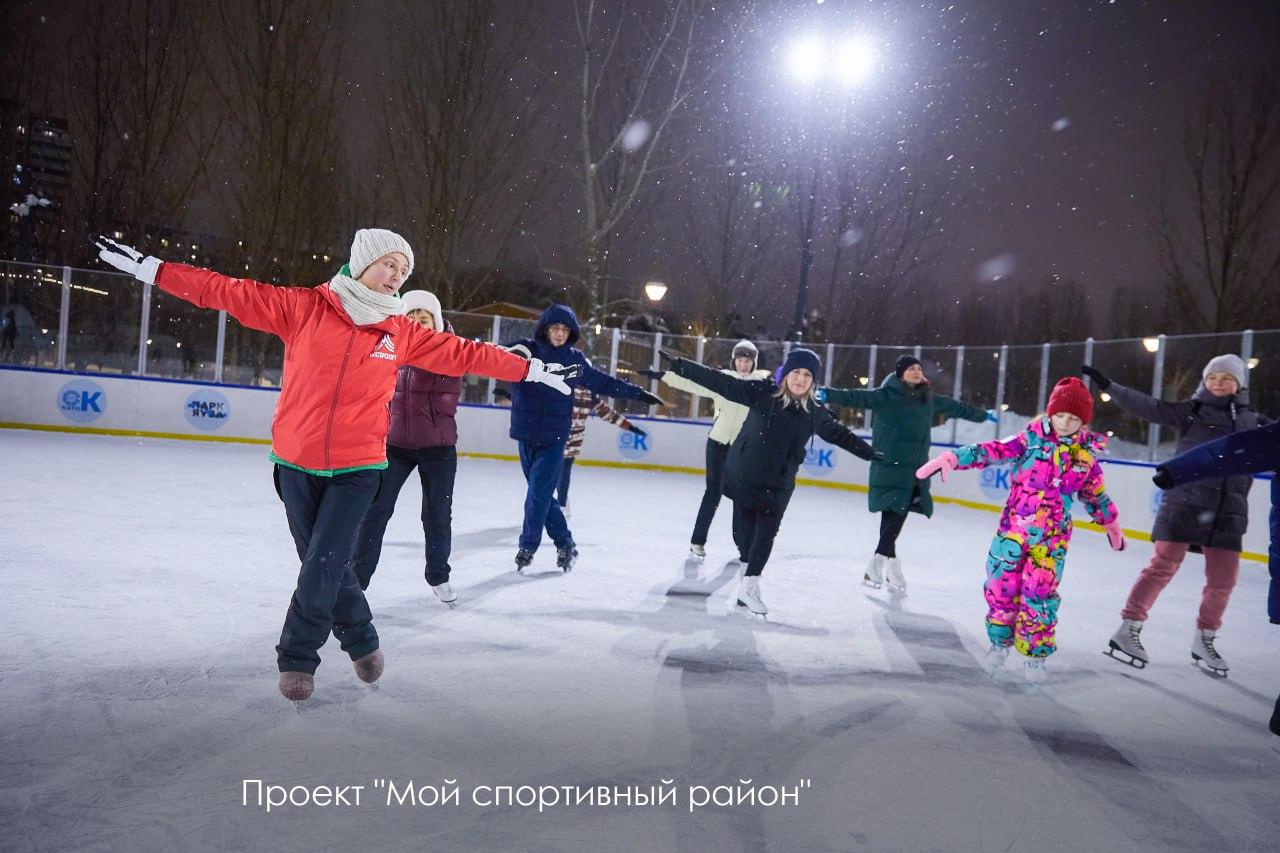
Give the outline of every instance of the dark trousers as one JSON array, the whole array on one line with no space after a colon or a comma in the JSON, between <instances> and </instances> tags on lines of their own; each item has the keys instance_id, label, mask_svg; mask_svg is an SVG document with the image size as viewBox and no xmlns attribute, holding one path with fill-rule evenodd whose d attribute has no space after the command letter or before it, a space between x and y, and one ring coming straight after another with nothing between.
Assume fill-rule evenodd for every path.
<instances>
[{"instance_id":1,"label":"dark trousers","mask_svg":"<svg viewBox=\"0 0 1280 853\"><path fill-rule=\"evenodd\" d=\"M274 473L276 489L285 506L288 523L301 563L297 585L291 600L277 648L279 670L314 673L320 662L318 651L332 632L353 661L376 650L380 644L371 620L371 612L350 564L355 533L379 489L383 471L364 470L323 478L277 464Z\"/></svg>"},{"instance_id":2,"label":"dark trousers","mask_svg":"<svg viewBox=\"0 0 1280 853\"><path fill-rule=\"evenodd\" d=\"M892 558L896 558L896 542L902 530L908 515L885 510L881 515L880 536L875 553Z\"/></svg>"},{"instance_id":3,"label":"dark trousers","mask_svg":"<svg viewBox=\"0 0 1280 853\"><path fill-rule=\"evenodd\" d=\"M768 560L776 537L779 531L785 506L781 510L763 509L744 506L739 502L734 502L733 528L735 542L738 546L740 555L746 558L747 566L745 576L760 576Z\"/></svg>"},{"instance_id":4,"label":"dark trousers","mask_svg":"<svg viewBox=\"0 0 1280 853\"><path fill-rule=\"evenodd\" d=\"M558 481L556 492L556 498L558 505L562 508L568 505L568 495L571 478L571 473L575 459L574 457L564 457Z\"/></svg>"},{"instance_id":5,"label":"dark trousers","mask_svg":"<svg viewBox=\"0 0 1280 853\"><path fill-rule=\"evenodd\" d=\"M535 552L540 544L544 526L557 548L573 547L573 538L559 505L553 497L564 460L565 442L542 445L518 442L521 465L528 487L524 507L524 521L518 547Z\"/></svg>"},{"instance_id":6,"label":"dark trousers","mask_svg":"<svg viewBox=\"0 0 1280 853\"><path fill-rule=\"evenodd\" d=\"M362 589L367 589L378 564L386 528L393 514L399 493L411 473L416 469L422 486L421 520L425 537L425 578L433 586L449 581L451 569L448 562L451 552L451 512L457 465L456 448L452 446L410 449L387 445L388 467L383 475L382 487L359 528L354 547L353 570Z\"/></svg>"},{"instance_id":7,"label":"dark trousers","mask_svg":"<svg viewBox=\"0 0 1280 853\"><path fill-rule=\"evenodd\" d=\"M721 498L724 466L730 446L708 439L706 445L705 458L705 488L690 541L693 545L706 545L710 526L713 520Z\"/></svg>"}]
</instances>

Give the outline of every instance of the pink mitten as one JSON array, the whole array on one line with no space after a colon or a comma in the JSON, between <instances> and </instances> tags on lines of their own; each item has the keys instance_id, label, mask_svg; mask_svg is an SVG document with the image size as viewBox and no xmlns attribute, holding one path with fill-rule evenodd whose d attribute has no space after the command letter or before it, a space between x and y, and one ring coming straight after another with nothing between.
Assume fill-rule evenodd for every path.
<instances>
[{"instance_id":1,"label":"pink mitten","mask_svg":"<svg viewBox=\"0 0 1280 853\"><path fill-rule=\"evenodd\" d=\"M1126 542L1118 517L1104 526L1111 548L1117 551L1123 551L1126 546Z\"/></svg>"},{"instance_id":2,"label":"pink mitten","mask_svg":"<svg viewBox=\"0 0 1280 853\"><path fill-rule=\"evenodd\" d=\"M923 480L928 479L935 473L940 473L941 480L945 483L950 472L957 469L959 462L955 453L951 451L945 451L919 468L916 472L917 478Z\"/></svg>"}]
</instances>

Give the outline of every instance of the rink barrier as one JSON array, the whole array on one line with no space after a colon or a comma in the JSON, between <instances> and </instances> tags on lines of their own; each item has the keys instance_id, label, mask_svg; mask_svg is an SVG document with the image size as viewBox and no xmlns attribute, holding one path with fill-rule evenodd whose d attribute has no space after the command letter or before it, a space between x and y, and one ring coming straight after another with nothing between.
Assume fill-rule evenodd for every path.
<instances>
[{"instance_id":1,"label":"rink barrier","mask_svg":"<svg viewBox=\"0 0 1280 853\"><path fill-rule=\"evenodd\" d=\"M267 445L278 390L58 371L0 368L0 428L145 438ZM576 465L704 476L707 422L632 416L649 431L643 439L592 417ZM1151 463L1104 459L1109 492L1120 508L1127 538L1148 542L1160 493L1150 481ZM463 403L458 409L459 456L507 462L518 461L509 434L509 408ZM866 493L868 464L814 438L796 485ZM990 469L932 484L934 501L987 512L1001 513L1008 490L1008 470ZM1251 528L1245 539L1244 559L1265 563L1268 538L1269 488L1254 488L1250 495ZM1092 531L1101 529L1078 513L1076 526ZM934 452L956 445L938 442Z\"/></svg>"}]
</instances>

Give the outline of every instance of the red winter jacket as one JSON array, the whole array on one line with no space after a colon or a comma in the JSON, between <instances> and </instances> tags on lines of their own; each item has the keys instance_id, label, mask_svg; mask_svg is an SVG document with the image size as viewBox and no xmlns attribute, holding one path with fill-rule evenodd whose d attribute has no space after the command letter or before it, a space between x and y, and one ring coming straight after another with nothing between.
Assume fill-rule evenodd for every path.
<instances>
[{"instance_id":1,"label":"red winter jacket","mask_svg":"<svg viewBox=\"0 0 1280 853\"><path fill-rule=\"evenodd\" d=\"M469 372L510 381L522 381L529 367L525 359L497 347L429 330L400 314L368 326L355 326L327 284L314 287L277 287L246 279L236 279L207 270L166 262L160 266L155 283L165 291L201 307L225 310L246 326L279 336L285 343L284 373L272 425L272 450L277 458L295 466L322 473L383 464L386 460L386 445L390 416L388 405L394 391L397 368L405 364L456 377Z\"/></svg>"},{"instance_id":2,"label":"red winter jacket","mask_svg":"<svg viewBox=\"0 0 1280 853\"><path fill-rule=\"evenodd\" d=\"M459 437L455 418L459 400L463 389L463 380L459 377L442 375L406 365L398 369L394 396L390 405L390 423L388 445L409 449L455 446ZM452 328L446 323L446 332L452 333Z\"/></svg>"}]
</instances>

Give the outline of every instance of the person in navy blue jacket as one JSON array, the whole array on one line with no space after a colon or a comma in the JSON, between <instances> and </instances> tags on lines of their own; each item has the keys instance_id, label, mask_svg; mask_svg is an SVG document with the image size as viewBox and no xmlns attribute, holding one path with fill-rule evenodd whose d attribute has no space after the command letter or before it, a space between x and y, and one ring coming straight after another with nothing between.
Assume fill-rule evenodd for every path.
<instances>
[{"instance_id":1,"label":"person in navy blue jacket","mask_svg":"<svg viewBox=\"0 0 1280 853\"><path fill-rule=\"evenodd\" d=\"M1220 439L1200 445L1158 466L1153 480L1162 490L1204 478L1217 478L1280 471L1280 420L1256 429L1230 434ZM1280 624L1280 476L1273 476L1271 483L1269 570L1271 579L1267 605L1270 623ZM1269 724L1271 732L1280 737L1280 696Z\"/></svg>"},{"instance_id":2,"label":"person in navy blue jacket","mask_svg":"<svg viewBox=\"0 0 1280 853\"><path fill-rule=\"evenodd\" d=\"M528 485L524 508L524 521L515 562L519 573L531 563L541 540L544 527L557 548L557 566L566 573L571 570L578 553L566 520L554 498L571 426L573 396L532 392L521 383L513 385L509 436L518 442L521 466ZM554 303L541 315L533 339L518 340L506 348L525 357L580 366L581 374L568 382L572 387L583 386L599 396L640 400L653 405L663 405L663 401L643 388L593 368L583 353L574 347L579 338L579 323L571 307ZM548 359L548 354L555 354L555 359Z\"/></svg>"}]
</instances>

